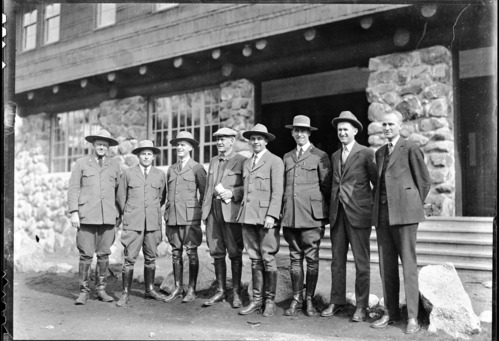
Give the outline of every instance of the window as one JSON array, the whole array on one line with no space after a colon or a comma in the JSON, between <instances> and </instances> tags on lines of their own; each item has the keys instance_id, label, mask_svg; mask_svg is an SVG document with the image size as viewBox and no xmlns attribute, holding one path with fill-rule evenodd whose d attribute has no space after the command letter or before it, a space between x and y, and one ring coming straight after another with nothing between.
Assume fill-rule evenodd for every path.
<instances>
[{"instance_id":1,"label":"window","mask_svg":"<svg viewBox=\"0 0 499 341\"><path fill-rule=\"evenodd\" d=\"M178 3L156 3L155 6L155 11L160 11L176 7L177 5L178 7Z\"/></svg>"},{"instance_id":2,"label":"window","mask_svg":"<svg viewBox=\"0 0 499 341\"><path fill-rule=\"evenodd\" d=\"M97 4L97 28L113 25L116 21L116 4L114 3L104 3L102 4Z\"/></svg>"},{"instance_id":3,"label":"window","mask_svg":"<svg viewBox=\"0 0 499 341\"><path fill-rule=\"evenodd\" d=\"M217 155L216 142L212 135L219 127L219 119L220 89L208 89L203 91L158 98L154 99L152 103L151 127L152 139L155 140L155 144L161 151L156 160L156 166L162 166L171 165L176 162L176 153L174 153L174 149L169 142L177 135L179 131L184 130L191 132L196 140L200 142L200 146L191 152L191 156L195 160L201 163L208 163L213 156Z\"/></svg>"},{"instance_id":4,"label":"window","mask_svg":"<svg viewBox=\"0 0 499 341\"><path fill-rule=\"evenodd\" d=\"M91 144L85 140L85 136L96 133L102 128L99 123L99 109L86 109L82 110L74 111L64 113L60 113L52 117L51 140L51 163L51 172L67 172L71 170L75 160L90 153L91 148Z\"/></svg>"},{"instance_id":5,"label":"window","mask_svg":"<svg viewBox=\"0 0 499 341\"><path fill-rule=\"evenodd\" d=\"M36 9L32 11L25 13L23 17L22 45L23 52L24 51L32 49L36 47L36 35L37 13Z\"/></svg>"},{"instance_id":6,"label":"window","mask_svg":"<svg viewBox=\"0 0 499 341\"><path fill-rule=\"evenodd\" d=\"M44 41L46 44L54 42L59 41L60 23L60 9L61 5L58 3L53 4L45 5L44 31L45 29L44 36Z\"/></svg>"}]
</instances>

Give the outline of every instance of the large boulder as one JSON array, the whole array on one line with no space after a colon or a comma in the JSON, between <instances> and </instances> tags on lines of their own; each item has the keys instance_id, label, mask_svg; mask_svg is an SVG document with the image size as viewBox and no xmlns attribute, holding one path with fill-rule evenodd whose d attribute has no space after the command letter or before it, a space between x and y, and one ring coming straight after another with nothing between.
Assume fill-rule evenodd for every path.
<instances>
[{"instance_id":1,"label":"large boulder","mask_svg":"<svg viewBox=\"0 0 499 341\"><path fill-rule=\"evenodd\" d=\"M480 320L473 310L470 298L466 292L452 263L446 263L441 265L431 265L423 267L419 273L419 288L423 304L429 315L430 323L428 331L434 333L441 330L455 338L467 338L471 335L477 334L481 332L481 325Z\"/></svg>"}]
</instances>

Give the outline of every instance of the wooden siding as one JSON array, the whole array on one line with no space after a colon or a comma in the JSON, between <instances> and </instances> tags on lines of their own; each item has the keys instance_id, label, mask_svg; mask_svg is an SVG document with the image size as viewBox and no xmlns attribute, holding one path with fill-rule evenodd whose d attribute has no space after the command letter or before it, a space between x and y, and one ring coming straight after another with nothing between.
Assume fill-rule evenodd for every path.
<instances>
[{"instance_id":1,"label":"wooden siding","mask_svg":"<svg viewBox=\"0 0 499 341\"><path fill-rule=\"evenodd\" d=\"M191 53L216 47L278 34L400 7L407 5L364 5L346 4L336 5L314 4L202 4L182 4L170 10L154 12L150 4L120 4L117 15L117 25L97 30L93 29L95 9L95 4L65 4L63 8L61 20L64 34L60 42L18 54L16 68L16 93L22 92L64 82Z\"/></svg>"}]
</instances>

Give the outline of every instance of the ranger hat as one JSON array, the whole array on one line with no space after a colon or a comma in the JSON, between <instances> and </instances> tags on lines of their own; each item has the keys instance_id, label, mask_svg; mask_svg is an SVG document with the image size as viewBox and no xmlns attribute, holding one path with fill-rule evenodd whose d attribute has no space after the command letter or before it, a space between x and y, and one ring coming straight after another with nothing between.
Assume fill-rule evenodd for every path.
<instances>
[{"instance_id":1,"label":"ranger hat","mask_svg":"<svg viewBox=\"0 0 499 341\"><path fill-rule=\"evenodd\" d=\"M298 115L294 117L292 125L285 125L285 128L293 129L294 128L307 128L311 130L311 131L315 130L319 130L317 128L310 126L310 119L308 116L302 115Z\"/></svg>"},{"instance_id":2,"label":"ranger hat","mask_svg":"<svg viewBox=\"0 0 499 341\"><path fill-rule=\"evenodd\" d=\"M187 131L180 131L175 138L170 141L170 145L171 144L175 146L178 142L182 141L186 141L188 142L195 148L199 146L199 142L196 140L194 139L193 134Z\"/></svg>"},{"instance_id":3,"label":"ranger hat","mask_svg":"<svg viewBox=\"0 0 499 341\"><path fill-rule=\"evenodd\" d=\"M119 142L111 136L111 135L107 130L103 129L102 129L95 135L89 135L85 137L85 140L91 143L92 143L96 140L103 140L108 142L110 147L111 146L115 146L119 144Z\"/></svg>"},{"instance_id":4,"label":"ranger hat","mask_svg":"<svg viewBox=\"0 0 499 341\"><path fill-rule=\"evenodd\" d=\"M246 131L241 135L247 139L251 139L249 138L253 135L261 135L266 137L268 141L273 141L276 137L272 134L268 132L267 127L261 124L256 124L251 130L247 131Z\"/></svg>"},{"instance_id":5,"label":"ranger hat","mask_svg":"<svg viewBox=\"0 0 499 341\"><path fill-rule=\"evenodd\" d=\"M338 123L342 122L346 122L350 123L359 130L359 134L361 131L362 133L363 127L360 121L358 121L356 117L352 112L348 111L344 111L340 113L339 117L334 118L332 121L332 125L336 128Z\"/></svg>"},{"instance_id":6,"label":"ranger hat","mask_svg":"<svg viewBox=\"0 0 499 341\"><path fill-rule=\"evenodd\" d=\"M160 153L160 149L159 149L155 147L154 146L153 142L149 140L143 140L139 142L139 146L131 151L133 152L132 153L136 155L138 155L142 150L147 149L152 150L154 154L156 154Z\"/></svg>"}]
</instances>

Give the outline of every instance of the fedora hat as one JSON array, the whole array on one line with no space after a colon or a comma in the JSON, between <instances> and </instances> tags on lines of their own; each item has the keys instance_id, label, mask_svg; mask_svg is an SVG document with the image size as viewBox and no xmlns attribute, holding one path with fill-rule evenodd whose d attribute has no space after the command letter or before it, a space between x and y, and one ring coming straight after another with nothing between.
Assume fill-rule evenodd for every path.
<instances>
[{"instance_id":1,"label":"fedora hat","mask_svg":"<svg viewBox=\"0 0 499 341\"><path fill-rule=\"evenodd\" d=\"M274 134L268 133L267 127L261 124L256 124L251 130L243 132L242 136L249 140L252 135L261 135L266 137L268 141L272 141L276 138Z\"/></svg>"},{"instance_id":2,"label":"fedora hat","mask_svg":"<svg viewBox=\"0 0 499 341\"><path fill-rule=\"evenodd\" d=\"M92 143L96 140L103 140L108 142L110 147L111 146L115 146L119 144L119 142L111 136L111 135L107 130L103 129L102 129L95 135L89 135L85 137L85 140L91 143Z\"/></svg>"},{"instance_id":3,"label":"fedora hat","mask_svg":"<svg viewBox=\"0 0 499 341\"><path fill-rule=\"evenodd\" d=\"M217 137L218 136L237 136L237 131L234 130L226 127L225 127L218 129L214 134L213 132L213 136Z\"/></svg>"},{"instance_id":4,"label":"fedora hat","mask_svg":"<svg viewBox=\"0 0 499 341\"><path fill-rule=\"evenodd\" d=\"M334 118L332 121L332 125L336 128L338 123L342 122L346 122L350 123L359 130L359 134L363 130L363 126L360 121L358 121L356 117L352 112L348 111L344 111L340 113L339 117Z\"/></svg>"},{"instance_id":5,"label":"fedora hat","mask_svg":"<svg viewBox=\"0 0 499 341\"><path fill-rule=\"evenodd\" d=\"M302 115L298 115L294 117L292 125L285 125L285 128L292 129L296 127L297 128L307 128L311 130L311 131L315 130L319 130L315 127L310 126L310 119L308 116Z\"/></svg>"},{"instance_id":6,"label":"fedora hat","mask_svg":"<svg viewBox=\"0 0 499 341\"><path fill-rule=\"evenodd\" d=\"M195 148L199 146L199 142L196 140L194 139L193 134L187 131L180 131L175 138L170 141L170 145L171 144L175 146L179 141L186 141L192 144L193 148Z\"/></svg>"},{"instance_id":7,"label":"fedora hat","mask_svg":"<svg viewBox=\"0 0 499 341\"><path fill-rule=\"evenodd\" d=\"M156 154L160 153L160 149L159 149L155 147L154 146L153 142L149 140L142 140L141 142L140 140L138 147L132 150L132 153L136 155L138 155L142 150L147 149L152 150L154 154Z\"/></svg>"}]
</instances>

